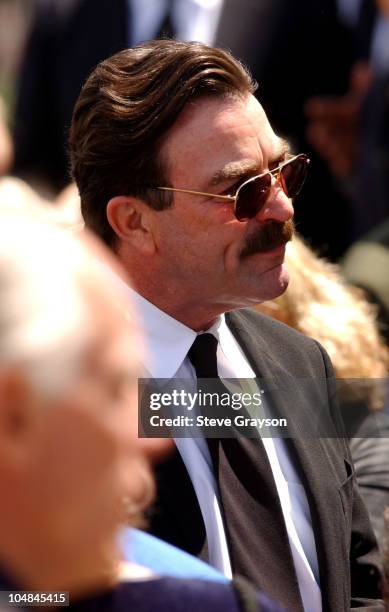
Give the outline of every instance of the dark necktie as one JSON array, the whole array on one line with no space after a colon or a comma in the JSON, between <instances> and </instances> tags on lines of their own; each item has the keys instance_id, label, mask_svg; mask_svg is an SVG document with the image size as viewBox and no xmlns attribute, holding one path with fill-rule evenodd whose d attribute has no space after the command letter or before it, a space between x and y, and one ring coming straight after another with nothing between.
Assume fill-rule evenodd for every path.
<instances>
[{"instance_id":1,"label":"dark necktie","mask_svg":"<svg viewBox=\"0 0 389 612\"><path fill-rule=\"evenodd\" d=\"M218 484L233 572L244 576L278 600L289 609L296 611L303 610L287 533L282 511L270 464L260 436L256 438L231 438L207 439L216 479ZM197 378L218 378L217 361L216 353L218 341L212 334L202 334L197 336L188 354L196 372Z\"/></svg>"},{"instance_id":2,"label":"dark necktie","mask_svg":"<svg viewBox=\"0 0 389 612\"><path fill-rule=\"evenodd\" d=\"M172 11L174 0L169 0L167 10L161 23L158 31L155 37L157 39L161 38L166 39L170 39L174 38L176 33L175 30L172 19Z\"/></svg>"}]
</instances>

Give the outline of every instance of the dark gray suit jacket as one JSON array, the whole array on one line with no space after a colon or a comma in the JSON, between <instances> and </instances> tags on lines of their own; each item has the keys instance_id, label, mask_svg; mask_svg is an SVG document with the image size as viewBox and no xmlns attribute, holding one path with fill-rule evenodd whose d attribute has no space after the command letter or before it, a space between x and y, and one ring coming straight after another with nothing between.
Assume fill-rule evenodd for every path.
<instances>
[{"instance_id":1,"label":"dark gray suit jacket","mask_svg":"<svg viewBox=\"0 0 389 612\"><path fill-rule=\"evenodd\" d=\"M318 557L323 610L330 612L359 608L373 610L383 610L383 604L378 600L380 575L376 543L366 511L359 494L349 448L342 434L334 391L332 367L328 357L319 344L284 325L249 309L226 314L228 324L259 379L270 388L276 388L274 407L279 415L287 418L289 430L294 437L287 440L290 454L306 491L311 513ZM159 500L150 516L150 528L153 533L195 554L200 553L205 535L203 522L193 489L182 462L172 458L167 472L165 464L159 468L157 476ZM290 593L290 580L287 593L284 584L274 584L273 576L264 575L261 583L256 585L287 607L288 602L299 600L298 585L295 579L296 594ZM306 435L308 423L325 424L326 430L333 437L321 438ZM290 552L285 542L285 555Z\"/></svg>"}]
</instances>

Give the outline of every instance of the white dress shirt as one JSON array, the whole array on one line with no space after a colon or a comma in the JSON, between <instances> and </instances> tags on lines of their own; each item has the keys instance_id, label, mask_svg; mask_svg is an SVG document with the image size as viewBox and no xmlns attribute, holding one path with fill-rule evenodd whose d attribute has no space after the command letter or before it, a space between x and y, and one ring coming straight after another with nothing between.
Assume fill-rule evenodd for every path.
<instances>
[{"instance_id":1,"label":"white dress shirt","mask_svg":"<svg viewBox=\"0 0 389 612\"><path fill-rule=\"evenodd\" d=\"M193 40L212 45L214 43L223 5L223 0L175 0L172 7L171 20L178 39L189 41ZM160 27L169 6L169 0L128 0L130 9L130 17L128 39L131 45L154 38Z\"/></svg>"},{"instance_id":2,"label":"white dress shirt","mask_svg":"<svg viewBox=\"0 0 389 612\"><path fill-rule=\"evenodd\" d=\"M309 506L305 492L298 475L290 459L285 442L280 438L262 438L272 470L280 500L304 607L307 612L318 612L322 610L317 555ZM128 287L127 290L142 322L145 337L144 341L146 356L144 365L152 378L179 378L196 380L196 374L187 354L196 337L197 333L171 317ZM231 579L232 574L226 537L219 500L218 486L215 479L208 448L204 438L177 438L175 442L186 466L197 496L204 521L207 534L209 558L211 564ZM255 378L255 374L227 325L222 315L207 332L213 334L219 341L217 352L218 373L223 378Z\"/></svg>"}]
</instances>

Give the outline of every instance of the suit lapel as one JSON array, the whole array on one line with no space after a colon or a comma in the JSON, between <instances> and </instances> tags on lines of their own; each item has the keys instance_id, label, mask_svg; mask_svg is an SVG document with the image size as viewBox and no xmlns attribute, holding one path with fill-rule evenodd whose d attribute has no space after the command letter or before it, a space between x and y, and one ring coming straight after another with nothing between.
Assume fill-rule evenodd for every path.
<instances>
[{"instance_id":1,"label":"suit lapel","mask_svg":"<svg viewBox=\"0 0 389 612\"><path fill-rule=\"evenodd\" d=\"M317 404L323 405L323 378L311 379L310 383L294 377L269 355L269 350L261 338L261 332L258 322L254 323L239 313L226 314L228 326L238 341L256 375L269 389L272 400L271 404L278 416L287 418L289 437L285 441L305 490L310 508L319 566L320 582L323 601L323 609L334 609L335 602L346 601L348 591L346 573L343 565L348 559L345 534L345 518L339 490L342 484L338 474L344 470L342 449L338 438L320 438L314 435L315 426L310 436L305 424L311 422L316 411L321 412ZM328 391L327 404L322 408L328 411ZM309 390L308 401L306 395Z\"/></svg>"}]
</instances>

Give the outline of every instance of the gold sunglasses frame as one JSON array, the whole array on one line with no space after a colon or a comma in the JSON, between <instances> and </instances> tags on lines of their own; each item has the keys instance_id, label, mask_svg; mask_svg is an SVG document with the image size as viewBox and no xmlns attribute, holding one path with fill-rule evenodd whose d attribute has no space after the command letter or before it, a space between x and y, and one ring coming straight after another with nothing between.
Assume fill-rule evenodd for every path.
<instances>
[{"instance_id":1,"label":"gold sunglasses frame","mask_svg":"<svg viewBox=\"0 0 389 612\"><path fill-rule=\"evenodd\" d=\"M216 194L188 189L175 188L171 187L156 187L155 189L163 191L185 193L195 195L204 196L220 200L221 201L234 202L234 213L236 217L236 202L237 202L240 190L246 185L255 180L263 177L269 174L275 178L276 182L279 182L285 194L288 195L285 190L281 180L280 182L281 172L284 167L302 156L306 158L307 165L309 165L310 161L309 157L304 153L300 153L284 161L275 168L258 175L251 177L242 183L237 189L235 195L226 195ZM270 185L269 192L270 194L271 187Z\"/></svg>"}]
</instances>

